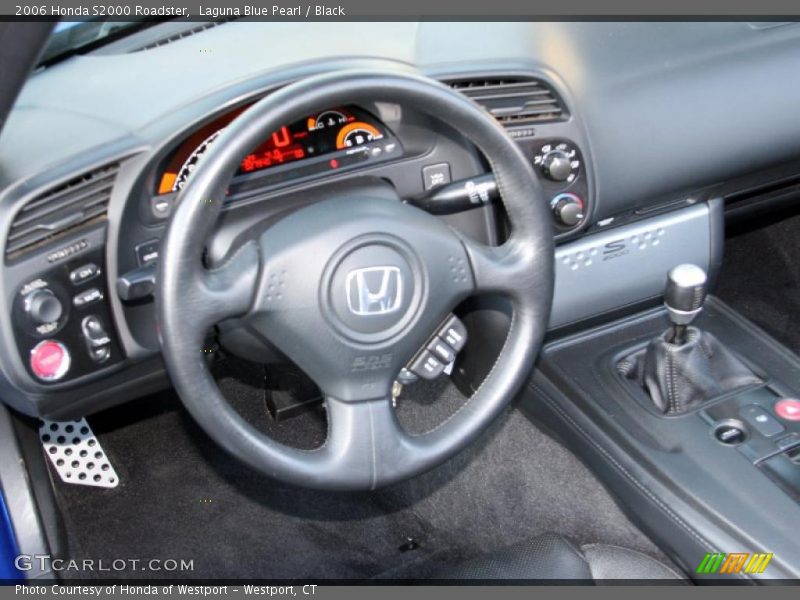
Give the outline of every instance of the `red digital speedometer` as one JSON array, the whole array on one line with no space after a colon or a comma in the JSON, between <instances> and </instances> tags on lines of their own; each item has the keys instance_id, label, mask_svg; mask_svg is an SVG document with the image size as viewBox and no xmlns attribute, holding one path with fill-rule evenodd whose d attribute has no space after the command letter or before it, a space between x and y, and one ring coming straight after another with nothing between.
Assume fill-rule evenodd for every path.
<instances>
[{"instance_id":1,"label":"red digital speedometer","mask_svg":"<svg viewBox=\"0 0 800 600\"><path fill-rule=\"evenodd\" d=\"M281 127L242 160L238 174L249 174L293 162L301 161L367 143L384 137L383 128L364 112L353 106L324 111L292 124ZM247 107L243 107L220 117L188 137L172 155L158 180L157 194L166 194L180 191L188 180L202 156L216 140L227 125Z\"/></svg>"},{"instance_id":2,"label":"red digital speedometer","mask_svg":"<svg viewBox=\"0 0 800 600\"><path fill-rule=\"evenodd\" d=\"M292 161L303 159L306 155L306 149L302 142L308 136L307 132L298 132L292 133L288 127L284 126L277 132L273 133L270 138L252 153L247 155L241 163L240 171L245 173L259 170Z\"/></svg>"}]
</instances>

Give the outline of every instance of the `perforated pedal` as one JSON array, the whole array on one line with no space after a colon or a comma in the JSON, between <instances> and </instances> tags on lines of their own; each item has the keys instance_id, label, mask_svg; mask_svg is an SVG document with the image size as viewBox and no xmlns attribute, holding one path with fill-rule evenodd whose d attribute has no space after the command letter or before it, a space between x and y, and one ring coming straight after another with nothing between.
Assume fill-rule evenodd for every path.
<instances>
[{"instance_id":1,"label":"perforated pedal","mask_svg":"<svg viewBox=\"0 0 800 600\"><path fill-rule=\"evenodd\" d=\"M107 488L115 488L119 483L119 479L104 450L85 419L61 422L56 421L42 420L39 432L44 449L53 466L63 482L73 484Z\"/></svg>"}]
</instances>

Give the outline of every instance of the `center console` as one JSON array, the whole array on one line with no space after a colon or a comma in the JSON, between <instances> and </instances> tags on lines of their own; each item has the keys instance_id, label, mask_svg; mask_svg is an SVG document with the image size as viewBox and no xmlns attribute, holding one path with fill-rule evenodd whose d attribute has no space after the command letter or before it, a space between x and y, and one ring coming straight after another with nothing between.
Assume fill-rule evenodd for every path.
<instances>
[{"instance_id":1,"label":"center console","mask_svg":"<svg viewBox=\"0 0 800 600\"><path fill-rule=\"evenodd\" d=\"M784 579L800 577L800 540L795 532L800 513L800 457L800 359L714 297L709 297L692 327L713 338L749 375L731 386L719 386L677 411L657 404L647 386L620 367L674 329L676 323L664 306L655 308L549 342L543 350L537 371L524 395L523 407L587 461L644 529L658 541L686 571L696 577L755 578ZM763 573L703 573L699 566L707 553L749 553L772 553L771 561ZM666 377L680 377L681 365L671 365ZM689 378L705 378L690 372Z\"/></svg>"}]
</instances>

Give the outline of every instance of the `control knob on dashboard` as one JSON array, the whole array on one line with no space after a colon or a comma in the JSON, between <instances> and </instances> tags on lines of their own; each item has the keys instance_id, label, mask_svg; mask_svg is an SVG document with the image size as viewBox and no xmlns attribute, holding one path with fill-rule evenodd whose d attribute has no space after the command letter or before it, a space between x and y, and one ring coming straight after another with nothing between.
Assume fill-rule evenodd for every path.
<instances>
[{"instance_id":1,"label":"control knob on dashboard","mask_svg":"<svg viewBox=\"0 0 800 600\"><path fill-rule=\"evenodd\" d=\"M63 308L59 299L50 289L42 288L32 292L26 297L24 309L26 313L33 323L37 325L56 322L60 319L63 313Z\"/></svg>"},{"instance_id":2,"label":"control knob on dashboard","mask_svg":"<svg viewBox=\"0 0 800 600\"><path fill-rule=\"evenodd\" d=\"M561 150L554 150L549 152L542 158L541 169L542 173L550 180L558 182L562 182L567 180L572 171L571 160L567 153Z\"/></svg>"},{"instance_id":3,"label":"control knob on dashboard","mask_svg":"<svg viewBox=\"0 0 800 600\"><path fill-rule=\"evenodd\" d=\"M551 207L555 218L558 224L568 227L572 227L580 223L584 217L584 202L577 194L571 193L562 193L554 197L551 202Z\"/></svg>"}]
</instances>

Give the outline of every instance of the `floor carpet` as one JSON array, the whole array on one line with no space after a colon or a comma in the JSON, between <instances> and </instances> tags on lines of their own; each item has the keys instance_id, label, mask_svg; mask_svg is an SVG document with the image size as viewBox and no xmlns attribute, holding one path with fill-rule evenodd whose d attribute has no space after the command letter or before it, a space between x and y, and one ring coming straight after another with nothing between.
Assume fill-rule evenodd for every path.
<instances>
[{"instance_id":1,"label":"floor carpet","mask_svg":"<svg viewBox=\"0 0 800 600\"><path fill-rule=\"evenodd\" d=\"M795 352L800 354L800 263L800 214L786 213L768 216L731 230L725 244L723 267L717 285L716 294L738 311Z\"/></svg>"},{"instance_id":2,"label":"floor carpet","mask_svg":"<svg viewBox=\"0 0 800 600\"><path fill-rule=\"evenodd\" d=\"M120 476L120 485L112 490L57 484L56 495L65 521L71 557L80 559L151 558L193 560L193 572L170 573L169 577L347 579L425 577L442 564L478 555L549 531L561 532L580 544L599 542L622 545L661 558L659 550L626 518L601 484L574 455L535 427L519 410L509 409L473 446L432 472L390 488L371 493L329 493L297 488L257 474L225 453L194 423L173 393L155 395L89 418ZM276 425L266 413L257 376L249 378L233 370L220 377L220 385L239 411L279 439L313 447L325 436L324 411L310 412ZM413 385L400 401L400 413L422 411L428 417L403 417L411 426L441 416L443 406L453 410L464 398L446 381L417 390ZM130 570L102 576L155 577L159 575Z\"/></svg>"}]
</instances>

